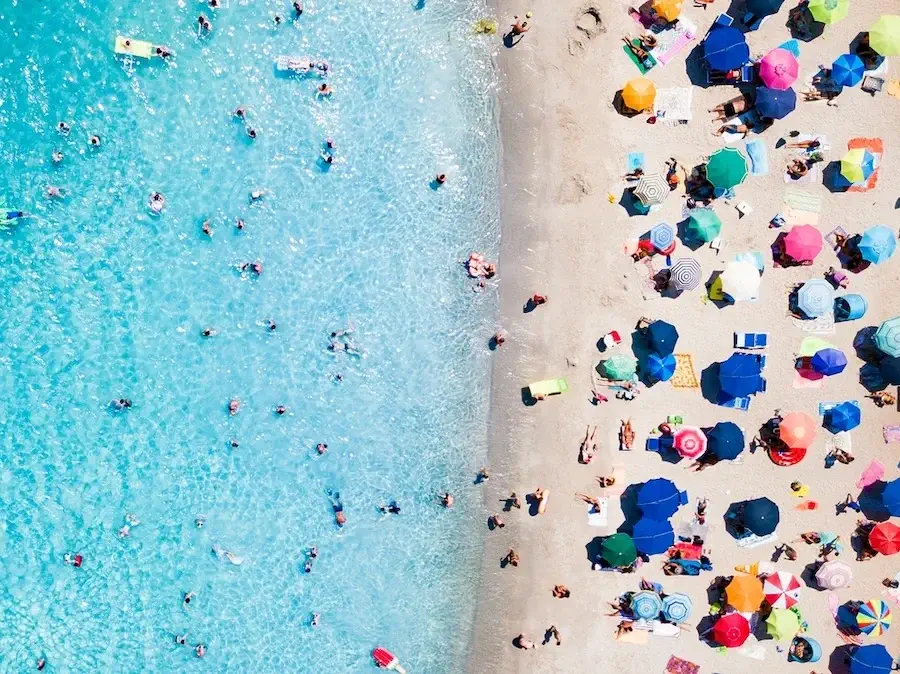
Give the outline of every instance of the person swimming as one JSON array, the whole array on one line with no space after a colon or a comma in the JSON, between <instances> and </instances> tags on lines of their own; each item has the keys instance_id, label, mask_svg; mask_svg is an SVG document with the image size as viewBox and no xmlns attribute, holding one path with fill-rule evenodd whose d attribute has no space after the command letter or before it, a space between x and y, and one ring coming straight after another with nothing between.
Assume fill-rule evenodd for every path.
<instances>
[{"instance_id":1,"label":"person swimming","mask_svg":"<svg viewBox=\"0 0 900 674\"><path fill-rule=\"evenodd\" d=\"M233 111L232 116L242 120L246 120L246 108L243 106L239 106Z\"/></svg>"},{"instance_id":2,"label":"person swimming","mask_svg":"<svg viewBox=\"0 0 900 674\"><path fill-rule=\"evenodd\" d=\"M202 337L212 337L218 335L217 331L214 328L208 327L204 328L201 332Z\"/></svg>"},{"instance_id":3,"label":"person swimming","mask_svg":"<svg viewBox=\"0 0 900 674\"><path fill-rule=\"evenodd\" d=\"M383 505L379 506L379 509L382 514L400 514L401 510L397 502L392 500L387 506Z\"/></svg>"},{"instance_id":4,"label":"person swimming","mask_svg":"<svg viewBox=\"0 0 900 674\"><path fill-rule=\"evenodd\" d=\"M208 33L212 31L212 26L210 22L205 15L201 14L197 18L198 24L198 36L202 33Z\"/></svg>"},{"instance_id":5,"label":"person swimming","mask_svg":"<svg viewBox=\"0 0 900 674\"><path fill-rule=\"evenodd\" d=\"M268 318L265 322L265 326L268 331L272 332L276 331L277 327L277 325L274 320Z\"/></svg>"},{"instance_id":6,"label":"person swimming","mask_svg":"<svg viewBox=\"0 0 900 674\"><path fill-rule=\"evenodd\" d=\"M166 203L165 197L159 192L154 192L149 199L149 207L152 213L158 215L165 209Z\"/></svg>"},{"instance_id":7,"label":"person swimming","mask_svg":"<svg viewBox=\"0 0 900 674\"><path fill-rule=\"evenodd\" d=\"M329 85L324 82L317 86L317 94L321 97L326 97L330 96L333 92L333 88Z\"/></svg>"},{"instance_id":8,"label":"person swimming","mask_svg":"<svg viewBox=\"0 0 900 674\"><path fill-rule=\"evenodd\" d=\"M244 230L245 226L245 222L242 218L238 218L235 223L235 225L236 229L240 230Z\"/></svg>"},{"instance_id":9,"label":"person swimming","mask_svg":"<svg viewBox=\"0 0 900 674\"><path fill-rule=\"evenodd\" d=\"M242 557L238 556L231 552L224 549L217 545L212 545L212 551L219 560L226 560L232 564L237 566L242 564L244 560Z\"/></svg>"},{"instance_id":10,"label":"person swimming","mask_svg":"<svg viewBox=\"0 0 900 674\"><path fill-rule=\"evenodd\" d=\"M250 194L250 203L256 202L262 200L264 196L264 192L261 190L253 190Z\"/></svg>"},{"instance_id":11,"label":"person swimming","mask_svg":"<svg viewBox=\"0 0 900 674\"><path fill-rule=\"evenodd\" d=\"M204 644L200 643L195 648L196 657L201 658L205 656L207 650Z\"/></svg>"},{"instance_id":12,"label":"person swimming","mask_svg":"<svg viewBox=\"0 0 900 674\"><path fill-rule=\"evenodd\" d=\"M112 407L117 410L122 410L127 409L132 407L132 400L125 398L120 398L111 402Z\"/></svg>"},{"instance_id":13,"label":"person swimming","mask_svg":"<svg viewBox=\"0 0 900 674\"><path fill-rule=\"evenodd\" d=\"M62 152L58 150L54 150L51 154L51 159L54 164L59 164L64 160L64 156Z\"/></svg>"},{"instance_id":14,"label":"person swimming","mask_svg":"<svg viewBox=\"0 0 900 674\"><path fill-rule=\"evenodd\" d=\"M186 608L190 605L191 601L196 597L196 593L192 591L189 591L184 594L183 601L183 607Z\"/></svg>"},{"instance_id":15,"label":"person swimming","mask_svg":"<svg viewBox=\"0 0 900 674\"><path fill-rule=\"evenodd\" d=\"M89 141L91 146L97 148L101 147L101 139L99 135L94 134L90 136Z\"/></svg>"},{"instance_id":16,"label":"person swimming","mask_svg":"<svg viewBox=\"0 0 900 674\"><path fill-rule=\"evenodd\" d=\"M186 645L187 636L187 632L186 634L180 635L176 634L174 637L175 641L176 644L181 645Z\"/></svg>"},{"instance_id":17,"label":"person swimming","mask_svg":"<svg viewBox=\"0 0 900 674\"><path fill-rule=\"evenodd\" d=\"M240 269L243 273L249 270L258 276L262 274L263 268L261 262L256 261L252 262L243 263L240 267Z\"/></svg>"},{"instance_id":18,"label":"person swimming","mask_svg":"<svg viewBox=\"0 0 900 674\"><path fill-rule=\"evenodd\" d=\"M66 136L70 133L71 129L70 125L64 121L60 121L57 126L57 132L61 135Z\"/></svg>"},{"instance_id":19,"label":"person swimming","mask_svg":"<svg viewBox=\"0 0 900 674\"><path fill-rule=\"evenodd\" d=\"M326 494L331 501L336 523L338 527L343 527L346 522L346 517L344 513L344 509L339 492L326 489Z\"/></svg>"},{"instance_id":20,"label":"person swimming","mask_svg":"<svg viewBox=\"0 0 900 674\"><path fill-rule=\"evenodd\" d=\"M63 189L56 186L47 186L45 194L47 198L56 198L61 199L65 197Z\"/></svg>"},{"instance_id":21,"label":"person swimming","mask_svg":"<svg viewBox=\"0 0 900 674\"><path fill-rule=\"evenodd\" d=\"M155 47L155 52L157 56L164 59L168 58L172 56L172 52L168 47L161 45Z\"/></svg>"},{"instance_id":22,"label":"person swimming","mask_svg":"<svg viewBox=\"0 0 900 674\"><path fill-rule=\"evenodd\" d=\"M203 528L205 525L206 521L206 517L203 515L199 515L195 517L195 527L198 528Z\"/></svg>"},{"instance_id":23,"label":"person swimming","mask_svg":"<svg viewBox=\"0 0 900 674\"><path fill-rule=\"evenodd\" d=\"M295 12L295 18L299 18L303 14L304 8L302 1L298 0L293 1L293 8Z\"/></svg>"},{"instance_id":24,"label":"person swimming","mask_svg":"<svg viewBox=\"0 0 900 674\"><path fill-rule=\"evenodd\" d=\"M202 232L206 235L210 237L213 235L213 231L210 220L205 220L202 224Z\"/></svg>"},{"instance_id":25,"label":"person swimming","mask_svg":"<svg viewBox=\"0 0 900 674\"><path fill-rule=\"evenodd\" d=\"M252 139L256 139L258 134L254 127L247 126L246 129L246 133L248 137Z\"/></svg>"},{"instance_id":26,"label":"person swimming","mask_svg":"<svg viewBox=\"0 0 900 674\"><path fill-rule=\"evenodd\" d=\"M320 159L327 165L332 165L334 161L334 155L330 152L324 151L320 153Z\"/></svg>"},{"instance_id":27,"label":"person swimming","mask_svg":"<svg viewBox=\"0 0 900 674\"><path fill-rule=\"evenodd\" d=\"M241 407L241 403L239 399L234 398L229 401L228 409L231 416L235 416L239 412Z\"/></svg>"}]
</instances>

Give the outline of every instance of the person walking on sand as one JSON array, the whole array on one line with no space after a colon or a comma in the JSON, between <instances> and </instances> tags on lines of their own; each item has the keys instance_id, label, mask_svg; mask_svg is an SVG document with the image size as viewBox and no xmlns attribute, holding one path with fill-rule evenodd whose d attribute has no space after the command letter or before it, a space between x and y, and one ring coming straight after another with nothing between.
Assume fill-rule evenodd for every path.
<instances>
[{"instance_id":1,"label":"person walking on sand","mask_svg":"<svg viewBox=\"0 0 900 674\"><path fill-rule=\"evenodd\" d=\"M544 644L546 645L552 637L556 641L556 645L560 646L562 642L561 640L561 636L558 629L555 625L551 625L547 630L545 634Z\"/></svg>"},{"instance_id":2,"label":"person walking on sand","mask_svg":"<svg viewBox=\"0 0 900 674\"><path fill-rule=\"evenodd\" d=\"M510 565L514 567L518 566L520 559L518 553L516 553L514 549L510 548L502 560L505 565Z\"/></svg>"}]
</instances>

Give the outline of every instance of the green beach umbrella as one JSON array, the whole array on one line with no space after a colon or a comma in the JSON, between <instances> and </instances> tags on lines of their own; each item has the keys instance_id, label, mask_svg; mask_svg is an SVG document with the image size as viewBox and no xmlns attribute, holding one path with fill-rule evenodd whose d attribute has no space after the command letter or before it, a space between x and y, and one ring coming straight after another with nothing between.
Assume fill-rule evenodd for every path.
<instances>
[{"instance_id":1,"label":"green beach umbrella","mask_svg":"<svg viewBox=\"0 0 900 674\"><path fill-rule=\"evenodd\" d=\"M717 189L729 189L743 182L748 174L747 160L741 152L733 147L726 147L715 152L710 157L706 167L707 178Z\"/></svg>"},{"instance_id":2,"label":"green beach umbrella","mask_svg":"<svg viewBox=\"0 0 900 674\"><path fill-rule=\"evenodd\" d=\"M816 21L826 24L832 24L843 19L848 15L850 3L849 0L811 0L808 6L810 12Z\"/></svg>"},{"instance_id":3,"label":"green beach umbrella","mask_svg":"<svg viewBox=\"0 0 900 674\"><path fill-rule=\"evenodd\" d=\"M766 630L768 635L773 637L777 641L793 638L800 629L800 621L797 613L789 609L777 608L773 608L766 621Z\"/></svg>"},{"instance_id":4,"label":"green beach umbrella","mask_svg":"<svg viewBox=\"0 0 900 674\"><path fill-rule=\"evenodd\" d=\"M616 354L602 362L603 369L609 379L618 381L629 379L635 375L637 361L633 356L622 354Z\"/></svg>"},{"instance_id":5,"label":"green beach umbrella","mask_svg":"<svg viewBox=\"0 0 900 674\"><path fill-rule=\"evenodd\" d=\"M882 56L887 56L900 55L900 16L896 15L882 15L869 30L869 36L870 46Z\"/></svg>"},{"instance_id":6,"label":"green beach umbrella","mask_svg":"<svg viewBox=\"0 0 900 674\"><path fill-rule=\"evenodd\" d=\"M617 533L605 539L602 546L601 553L602 558L609 564L614 567L622 567L627 566L633 563L637 557L637 552L632 538L626 534L622 533Z\"/></svg>"},{"instance_id":7,"label":"green beach umbrella","mask_svg":"<svg viewBox=\"0 0 900 674\"><path fill-rule=\"evenodd\" d=\"M706 208L701 208L692 210L685 230L691 238L705 242L710 242L718 236L721 230L722 223L719 217L712 209Z\"/></svg>"}]
</instances>

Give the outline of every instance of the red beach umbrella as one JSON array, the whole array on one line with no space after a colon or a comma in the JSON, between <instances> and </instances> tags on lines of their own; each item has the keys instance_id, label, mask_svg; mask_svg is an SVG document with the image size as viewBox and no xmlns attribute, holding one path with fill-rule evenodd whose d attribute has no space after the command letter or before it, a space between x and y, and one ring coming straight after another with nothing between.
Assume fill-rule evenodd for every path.
<instances>
[{"instance_id":1,"label":"red beach umbrella","mask_svg":"<svg viewBox=\"0 0 900 674\"><path fill-rule=\"evenodd\" d=\"M785 254L797 262L812 262L823 248L823 239L820 231L815 227L811 225L800 225L792 227L786 236L784 242Z\"/></svg>"},{"instance_id":2,"label":"red beach umbrella","mask_svg":"<svg viewBox=\"0 0 900 674\"><path fill-rule=\"evenodd\" d=\"M869 535L869 543L872 548L878 552L885 555L892 555L900 552L900 527L890 522L881 522L874 527Z\"/></svg>"},{"instance_id":3,"label":"red beach umbrella","mask_svg":"<svg viewBox=\"0 0 900 674\"><path fill-rule=\"evenodd\" d=\"M817 423L807 414L800 412L791 412L784 416L779 425L779 437L789 449L808 449L814 441L817 433Z\"/></svg>"},{"instance_id":4,"label":"red beach umbrella","mask_svg":"<svg viewBox=\"0 0 900 674\"><path fill-rule=\"evenodd\" d=\"M707 449L707 438L700 428L692 426L683 426L674 434L674 447L681 457L692 459L696 459L705 453Z\"/></svg>"},{"instance_id":5,"label":"red beach umbrella","mask_svg":"<svg viewBox=\"0 0 900 674\"><path fill-rule=\"evenodd\" d=\"M779 571L766 577L763 582L763 590L767 603L774 608L787 609L794 605L798 602L801 588L802 587L795 575L785 571Z\"/></svg>"},{"instance_id":6,"label":"red beach umbrella","mask_svg":"<svg viewBox=\"0 0 900 674\"><path fill-rule=\"evenodd\" d=\"M715 641L721 645L730 648L738 647L744 644L750 634L750 627L749 623L745 617L738 613L731 613L718 619L713 630L713 636Z\"/></svg>"}]
</instances>

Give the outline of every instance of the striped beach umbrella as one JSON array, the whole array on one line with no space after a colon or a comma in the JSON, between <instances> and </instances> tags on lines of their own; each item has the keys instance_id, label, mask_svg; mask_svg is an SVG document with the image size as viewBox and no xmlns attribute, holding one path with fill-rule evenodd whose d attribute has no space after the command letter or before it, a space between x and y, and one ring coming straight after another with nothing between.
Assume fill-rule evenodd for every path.
<instances>
[{"instance_id":1,"label":"striped beach umbrella","mask_svg":"<svg viewBox=\"0 0 900 674\"><path fill-rule=\"evenodd\" d=\"M749 172L747 159L736 147L725 147L714 152L710 157L706 165L707 180L715 187L721 189L728 189L740 184L745 180Z\"/></svg>"},{"instance_id":2,"label":"striped beach umbrella","mask_svg":"<svg viewBox=\"0 0 900 674\"><path fill-rule=\"evenodd\" d=\"M674 441L673 445L680 456L690 459L695 459L700 457L706 452L708 442L706 436L700 428L693 426L683 426L674 434Z\"/></svg>"},{"instance_id":3,"label":"striped beach umbrella","mask_svg":"<svg viewBox=\"0 0 900 674\"><path fill-rule=\"evenodd\" d=\"M861 606L857 615L857 624L861 632L874 637L880 636L889 628L892 623L892 614L888 605L883 601L879 599L875 599L867 602Z\"/></svg>"},{"instance_id":4,"label":"striped beach umbrella","mask_svg":"<svg viewBox=\"0 0 900 674\"><path fill-rule=\"evenodd\" d=\"M861 82L864 76L865 68L865 64L859 56L851 53L841 55L832 63L832 79L840 86L846 86L851 87Z\"/></svg>"},{"instance_id":5,"label":"striped beach umbrella","mask_svg":"<svg viewBox=\"0 0 900 674\"><path fill-rule=\"evenodd\" d=\"M820 278L810 280L804 283L797 293L797 308L809 318L815 318L823 316L833 310L834 300L834 288L825 280Z\"/></svg>"},{"instance_id":6,"label":"striped beach umbrella","mask_svg":"<svg viewBox=\"0 0 900 674\"><path fill-rule=\"evenodd\" d=\"M802 586L796 576L786 571L779 571L766 577L763 582L763 590L767 603L774 608L781 609L787 609L796 604L799 600L800 591Z\"/></svg>"},{"instance_id":7,"label":"striped beach umbrella","mask_svg":"<svg viewBox=\"0 0 900 674\"><path fill-rule=\"evenodd\" d=\"M667 596L663 599L663 610L662 608L663 617L668 621L677 624L684 622L690 615L692 608L692 601L688 595L681 593L675 593Z\"/></svg>"},{"instance_id":8,"label":"striped beach umbrella","mask_svg":"<svg viewBox=\"0 0 900 674\"><path fill-rule=\"evenodd\" d=\"M648 590L642 590L633 595L631 602L631 608L634 615L640 619L647 620L656 620L663 607L663 602L658 593Z\"/></svg>"},{"instance_id":9,"label":"striped beach umbrella","mask_svg":"<svg viewBox=\"0 0 900 674\"><path fill-rule=\"evenodd\" d=\"M817 423L808 415L801 412L791 412L784 416L779 425L779 436L782 442L790 449L808 449L814 442L817 432Z\"/></svg>"},{"instance_id":10,"label":"striped beach umbrella","mask_svg":"<svg viewBox=\"0 0 900 674\"><path fill-rule=\"evenodd\" d=\"M871 175L875 169L875 157L868 149L862 148L856 148L848 151L842 158L840 162L840 173L847 180L852 183L864 183Z\"/></svg>"},{"instance_id":11,"label":"striped beach umbrella","mask_svg":"<svg viewBox=\"0 0 900 674\"><path fill-rule=\"evenodd\" d=\"M641 177L634 189L634 194L645 206L649 206L661 204L665 201L670 192L666 179L659 173L651 173Z\"/></svg>"},{"instance_id":12,"label":"striped beach umbrella","mask_svg":"<svg viewBox=\"0 0 900 674\"><path fill-rule=\"evenodd\" d=\"M869 30L870 46L878 53L883 56L889 56L900 55L900 16L896 15L882 15Z\"/></svg>"},{"instance_id":13,"label":"striped beach umbrella","mask_svg":"<svg viewBox=\"0 0 900 674\"><path fill-rule=\"evenodd\" d=\"M660 252L665 252L669 250L675 242L675 229L667 223L663 222L656 225L650 230L649 239L653 246Z\"/></svg>"},{"instance_id":14,"label":"striped beach umbrella","mask_svg":"<svg viewBox=\"0 0 900 674\"><path fill-rule=\"evenodd\" d=\"M730 297L735 302L755 299L758 295L761 282L761 276L757 267L749 261L742 260L729 262L719 277L722 292Z\"/></svg>"},{"instance_id":15,"label":"striped beach umbrella","mask_svg":"<svg viewBox=\"0 0 900 674\"><path fill-rule=\"evenodd\" d=\"M875 342L877 347L887 356L896 357L900 356L900 315L885 321L880 325L875 334Z\"/></svg>"},{"instance_id":16,"label":"striped beach umbrella","mask_svg":"<svg viewBox=\"0 0 900 674\"><path fill-rule=\"evenodd\" d=\"M897 245L897 237L892 230L883 225L876 225L869 228L863 233L859 242L858 247L863 259L874 264L879 264L889 259L895 252Z\"/></svg>"},{"instance_id":17,"label":"striped beach umbrella","mask_svg":"<svg viewBox=\"0 0 900 674\"><path fill-rule=\"evenodd\" d=\"M670 282L677 291L686 291L693 290L701 284L702 278L702 269L700 264L695 258L680 258L670 267Z\"/></svg>"},{"instance_id":18,"label":"striped beach umbrella","mask_svg":"<svg viewBox=\"0 0 900 674\"><path fill-rule=\"evenodd\" d=\"M732 613L720 617L716 622L713 629L713 637L716 643L729 648L733 648L741 646L746 641L750 634L750 627L749 623L745 617L739 613Z\"/></svg>"},{"instance_id":19,"label":"striped beach umbrella","mask_svg":"<svg viewBox=\"0 0 900 674\"><path fill-rule=\"evenodd\" d=\"M826 24L832 24L845 18L849 12L850 0L810 0L808 8L815 21Z\"/></svg>"},{"instance_id":20,"label":"striped beach umbrella","mask_svg":"<svg viewBox=\"0 0 900 674\"><path fill-rule=\"evenodd\" d=\"M831 590L843 588L848 586L852 580L852 569L842 561L833 560L823 563L816 572L815 576L816 580L820 587Z\"/></svg>"}]
</instances>

